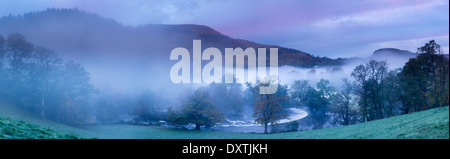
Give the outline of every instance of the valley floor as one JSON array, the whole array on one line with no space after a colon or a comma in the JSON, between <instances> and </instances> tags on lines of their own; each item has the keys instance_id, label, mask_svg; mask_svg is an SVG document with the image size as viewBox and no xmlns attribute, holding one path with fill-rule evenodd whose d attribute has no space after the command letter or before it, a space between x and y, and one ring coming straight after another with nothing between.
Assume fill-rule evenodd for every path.
<instances>
[{"instance_id":1,"label":"valley floor","mask_svg":"<svg viewBox=\"0 0 450 159\"><path fill-rule=\"evenodd\" d=\"M88 126L77 128L40 119L32 114L25 112L6 103L0 102L0 138L80 138L85 137L90 138L94 138L149 139L401 139L405 138L420 139L449 139L449 107L447 106L409 114L363 123L347 126L306 131L270 134L239 133L206 131L197 131L173 129L148 126L118 125ZM5 130L10 130L15 129L14 135L6 134Z\"/></svg>"}]
</instances>

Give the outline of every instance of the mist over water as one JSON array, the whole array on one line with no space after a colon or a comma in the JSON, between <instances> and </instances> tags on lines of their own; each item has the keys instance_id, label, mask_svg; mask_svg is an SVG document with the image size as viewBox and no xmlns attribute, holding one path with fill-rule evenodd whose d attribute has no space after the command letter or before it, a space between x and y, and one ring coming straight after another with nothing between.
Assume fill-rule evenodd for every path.
<instances>
[{"instance_id":1,"label":"mist over water","mask_svg":"<svg viewBox=\"0 0 450 159\"><path fill-rule=\"evenodd\" d=\"M66 61L72 60L82 65L89 72L90 82L94 87L95 91L90 97L88 114L100 120L95 124L114 124L138 118L135 112L142 99L150 100L152 109L158 114L153 120L159 120L167 115L168 108L179 109L197 89L208 87L207 83L189 83L173 84L170 78L170 69L177 61L169 58L172 49L183 47L190 51L190 69L192 74L193 40L202 40L202 53L206 48L215 47L219 49L223 55L225 48L235 48L240 47L244 49L251 47L255 49L271 47L280 48L280 61L284 60L277 69L280 84L290 87L296 80L307 80L313 88L322 79L328 80L333 87L338 90L342 89L344 78L352 80L351 73L358 65L367 63L371 59L387 62L389 70L403 67L407 60L418 55L408 51L392 49L385 49L377 50L371 57L345 58L331 62L335 59L325 59L309 55L300 51L268 45L259 44L239 39L234 39L220 33L206 26L196 25L149 25L134 27L124 26L111 20L106 20L98 16L87 14L81 14L77 11L66 11L62 12L76 18L69 20L57 10L51 10L41 14L35 13L24 16L4 18L0 20L0 33L4 36L17 32L24 35L28 41L39 46L47 47L54 50ZM253 107L251 103L245 102L241 105L243 110L240 117L227 116L228 122L222 123L222 127L247 127L233 130L239 132L245 129L249 132L256 130L260 133L262 127L254 124ZM309 115L303 107L290 103L289 119L280 119L279 124L285 124L294 121L302 120ZM242 83L241 94L245 94L247 87L244 82L256 82L255 78L237 77ZM238 71L243 71L248 75L248 70L241 68L230 69L223 67L223 75L232 74ZM202 60L202 67L211 60ZM319 64L311 62L315 60L324 62ZM286 56L294 54L298 56ZM255 71L250 74L257 74ZM374 50L366 50L370 52Z\"/></svg>"},{"instance_id":2,"label":"mist over water","mask_svg":"<svg viewBox=\"0 0 450 159\"><path fill-rule=\"evenodd\" d=\"M208 84L202 83L198 84L188 83L175 84L170 81L169 75L171 66L175 62L168 59L161 59L157 61L149 59L139 59L143 62L135 62L131 61L127 62L114 62L108 61L103 63L99 62L92 63L87 61L85 64L86 68L91 74L91 82L100 92L99 98L104 94L108 94L130 100L128 104L120 106L122 111L119 112L123 115L128 115L132 113L139 96L146 91L154 92L156 99L154 105L162 112L166 112L169 107L175 108L179 108L196 89L208 86ZM306 68L290 66L284 66L278 67L278 72L280 83L289 87L297 80L307 80L313 87L322 79L328 80L332 86L338 90L343 87L343 78L352 79L350 74L357 65L364 64L372 58L360 58L349 60L343 65L339 66L322 66L310 68ZM242 112L242 117L237 119L230 119L218 127L228 127L225 129L217 127L211 130L242 132L262 132L261 126L257 125L253 121L253 108L249 105L244 105L246 110ZM291 111L289 118L280 120L280 124L287 123L293 121L300 120L309 114L303 110L297 108ZM399 67L404 65L405 58L399 57L400 61L396 63L386 60L390 69ZM246 82L254 82L256 79L246 79ZM243 84L242 91L244 92L247 87ZM93 111L97 109L94 102ZM298 105L291 105L294 107L301 107ZM224 74L233 72L224 72ZM93 96L94 99L99 97ZM207 63L207 61L202 62Z\"/></svg>"},{"instance_id":3,"label":"mist over water","mask_svg":"<svg viewBox=\"0 0 450 159\"><path fill-rule=\"evenodd\" d=\"M176 61L169 60L169 51L157 53L165 56L143 56L137 57L129 56L99 56L90 58L66 57L69 59L78 60L86 69L90 74L91 82L98 92L91 97L91 111L93 116L102 116L109 113L116 115L117 120L130 119L135 118L134 112L140 96L146 92L150 92L154 93L153 105L162 114L166 113L168 108L180 108L183 104L194 91L201 87L206 87L209 85L205 83L196 84L190 83L173 84L170 79L170 69ZM312 87L322 79L328 80L332 86L338 90L342 88L344 78L353 79L350 75L357 65L364 64L371 59L382 60L386 60L390 70L397 68L402 67L409 58L402 56L378 56L374 57L347 59L343 65L325 66L319 66L308 68L283 65L277 68L280 84L289 86L298 80L307 80ZM241 132L263 132L262 126L253 123L253 109L251 105L242 105L247 110L242 112L242 117L238 119L230 119L222 125L211 130ZM290 118L280 120L280 124L301 120L309 114L304 110L298 109L299 105L290 105L298 108L290 112ZM123 103L116 105L112 112L105 112L98 101L106 98L110 98L110 105L117 103ZM232 73L224 70L234 70L223 67L224 74L231 74L237 70L244 70L248 76L248 70L241 68L236 68ZM245 77L244 82L255 82L256 79ZM139 53L127 52L127 54L132 55L143 54ZM244 83L241 91L245 92L246 88ZM202 61L202 66L207 63L210 61ZM268 68L265 72L270 72Z\"/></svg>"}]
</instances>

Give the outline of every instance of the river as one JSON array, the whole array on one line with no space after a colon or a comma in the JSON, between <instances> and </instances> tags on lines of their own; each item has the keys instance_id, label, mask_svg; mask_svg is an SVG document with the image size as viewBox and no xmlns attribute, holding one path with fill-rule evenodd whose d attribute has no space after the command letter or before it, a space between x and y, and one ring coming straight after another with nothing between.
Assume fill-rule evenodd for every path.
<instances>
[{"instance_id":1,"label":"river","mask_svg":"<svg viewBox=\"0 0 450 159\"><path fill-rule=\"evenodd\" d=\"M231 120L227 119L227 122L224 123L220 123L213 127L209 128L209 130L214 131L233 132L254 133L263 133L265 128L261 125L259 125L254 122L254 118L250 118L246 120ZM301 109L297 108L289 108L289 114L287 118L279 120L276 124L281 126L293 121L295 121L300 120L306 117L308 114L307 112ZM269 125L269 132L271 127Z\"/></svg>"}]
</instances>

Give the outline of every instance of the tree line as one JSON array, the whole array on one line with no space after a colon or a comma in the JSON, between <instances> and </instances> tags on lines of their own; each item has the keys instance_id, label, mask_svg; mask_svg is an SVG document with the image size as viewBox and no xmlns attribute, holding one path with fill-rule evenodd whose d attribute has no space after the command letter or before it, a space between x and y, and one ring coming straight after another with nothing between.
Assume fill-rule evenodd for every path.
<instances>
[{"instance_id":1,"label":"tree line","mask_svg":"<svg viewBox=\"0 0 450 159\"><path fill-rule=\"evenodd\" d=\"M93 86L89 83L90 77L88 72L78 63L71 61L63 61L56 52L48 48L36 46L26 41L25 37L17 33L12 33L6 39L0 34L0 98L37 114L42 118L68 124L80 124L89 115L88 110L88 100L89 96L94 90Z\"/></svg>"}]
</instances>

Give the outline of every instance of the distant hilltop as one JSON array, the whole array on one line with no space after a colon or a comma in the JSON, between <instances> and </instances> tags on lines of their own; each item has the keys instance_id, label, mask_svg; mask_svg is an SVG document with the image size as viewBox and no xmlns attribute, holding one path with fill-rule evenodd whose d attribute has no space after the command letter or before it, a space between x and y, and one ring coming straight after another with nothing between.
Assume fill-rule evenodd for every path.
<instances>
[{"instance_id":1,"label":"distant hilltop","mask_svg":"<svg viewBox=\"0 0 450 159\"><path fill-rule=\"evenodd\" d=\"M372 57L378 57L395 56L400 56L408 58L412 58L417 56L417 54L406 50L402 50L394 48L384 48L374 51Z\"/></svg>"}]
</instances>

